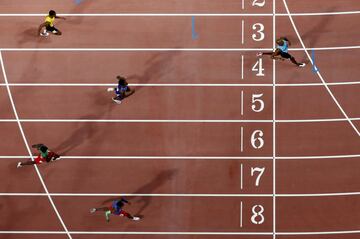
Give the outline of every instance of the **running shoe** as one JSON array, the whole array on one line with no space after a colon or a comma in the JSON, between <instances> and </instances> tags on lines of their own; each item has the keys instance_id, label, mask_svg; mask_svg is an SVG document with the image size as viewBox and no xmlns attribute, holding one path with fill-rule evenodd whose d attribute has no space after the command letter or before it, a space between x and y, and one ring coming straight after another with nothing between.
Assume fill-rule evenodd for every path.
<instances>
[{"instance_id":1,"label":"running shoe","mask_svg":"<svg viewBox=\"0 0 360 239\"><path fill-rule=\"evenodd\" d=\"M114 99L116 98L112 98L113 101L118 104L121 104L121 101L119 100Z\"/></svg>"}]
</instances>

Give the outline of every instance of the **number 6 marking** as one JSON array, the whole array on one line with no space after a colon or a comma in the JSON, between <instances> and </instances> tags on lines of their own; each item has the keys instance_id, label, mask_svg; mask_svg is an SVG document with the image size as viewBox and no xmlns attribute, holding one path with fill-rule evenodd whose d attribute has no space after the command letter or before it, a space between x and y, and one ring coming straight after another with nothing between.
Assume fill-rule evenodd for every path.
<instances>
[{"instance_id":1,"label":"number 6 marking","mask_svg":"<svg viewBox=\"0 0 360 239\"><path fill-rule=\"evenodd\" d=\"M251 138L251 144L253 148L258 149L262 148L264 145L264 139L262 138L264 134L263 131L259 130L256 130L252 133Z\"/></svg>"},{"instance_id":2,"label":"number 6 marking","mask_svg":"<svg viewBox=\"0 0 360 239\"><path fill-rule=\"evenodd\" d=\"M252 27L253 30L257 32L253 34L252 35L252 39L255 41L262 41L264 39L265 35L263 31L264 31L264 25L260 23L255 23ZM257 33L259 34L256 34Z\"/></svg>"}]
</instances>

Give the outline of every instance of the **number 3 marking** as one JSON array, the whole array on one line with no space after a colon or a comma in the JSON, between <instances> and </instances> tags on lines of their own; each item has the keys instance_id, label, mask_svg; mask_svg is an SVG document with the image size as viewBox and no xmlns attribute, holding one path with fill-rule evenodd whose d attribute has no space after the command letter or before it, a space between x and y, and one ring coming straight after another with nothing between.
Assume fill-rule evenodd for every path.
<instances>
[{"instance_id":1,"label":"number 3 marking","mask_svg":"<svg viewBox=\"0 0 360 239\"><path fill-rule=\"evenodd\" d=\"M265 36L264 31L264 25L260 23L255 23L252 27L253 30L257 32L253 34L252 35L252 39L255 41L261 41L263 40Z\"/></svg>"}]
</instances>

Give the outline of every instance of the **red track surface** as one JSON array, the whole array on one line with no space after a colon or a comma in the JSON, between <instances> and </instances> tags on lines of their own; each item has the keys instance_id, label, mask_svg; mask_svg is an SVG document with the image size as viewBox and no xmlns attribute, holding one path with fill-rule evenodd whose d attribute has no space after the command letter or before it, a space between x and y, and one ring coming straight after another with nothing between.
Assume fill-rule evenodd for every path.
<instances>
[{"instance_id":1,"label":"red track surface","mask_svg":"<svg viewBox=\"0 0 360 239\"><path fill-rule=\"evenodd\" d=\"M182 1L149 0L99 1L84 0L78 5L73 1L1 0L0 14L33 14L26 16L0 16L0 39L1 63L7 72L0 71L0 170L2 182L0 186L0 238L50 239L69 238L46 194L34 167L16 168L16 163L29 157L26 144L44 143L64 157L58 162L39 166L40 174L61 217L72 238L188 239L227 238L268 239L337 239L360 238L359 151L360 139L309 64L301 70L288 62L277 62L273 73L273 63L268 57L263 57L264 77L258 77L252 69L257 60L255 49L272 48L274 38L285 35L292 40L291 53L300 61L309 62L287 15L275 16L277 36L273 36L273 16L195 16L197 40L192 39L191 14L208 13L273 14L273 6L270 0L261 8L251 7L251 1L245 0L244 10L239 0L228 0L222 4L216 0ZM336 48L316 50L316 64L334 96L356 127L360 129L359 116L358 49L339 50L335 47L359 46L360 33L358 27L359 13L324 16L292 16L306 48ZM35 15L50 10L68 14L113 13L188 13L188 16L70 16L56 24L64 33L62 37L37 38L36 29L44 17ZM360 1L303 1L287 0L291 13L311 13L353 11L360 9ZM133 203L125 208L129 213L145 216L139 223L113 216L110 223L105 222L103 214L90 214L88 209L109 204L123 195ZM125 75L136 93L118 105L114 104L106 88L115 83L115 75ZM263 41L252 41L254 23L263 23L265 36ZM258 130L262 130L264 145L258 149L253 147L251 137ZM254 95L260 95L265 109L258 113L252 110ZM6 87L9 87L26 139L25 144ZM276 13L287 13L282 1L276 0ZM265 170L256 187L258 171L252 172L256 168ZM259 223L261 215L254 216L262 206L264 222ZM244 44L242 40L242 20L244 20ZM177 48L164 51L151 48ZM353 193L353 195L336 195L340 193Z\"/></svg>"}]
</instances>

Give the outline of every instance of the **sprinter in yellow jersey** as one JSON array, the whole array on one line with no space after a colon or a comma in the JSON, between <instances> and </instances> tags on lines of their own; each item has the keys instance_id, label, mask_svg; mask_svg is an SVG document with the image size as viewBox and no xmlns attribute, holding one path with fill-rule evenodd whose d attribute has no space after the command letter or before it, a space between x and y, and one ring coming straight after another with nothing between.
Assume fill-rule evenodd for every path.
<instances>
[{"instance_id":1,"label":"sprinter in yellow jersey","mask_svg":"<svg viewBox=\"0 0 360 239\"><path fill-rule=\"evenodd\" d=\"M61 19L65 20L65 18L56 16L56 12L54 10L50 10L48 15L46 16L45 21L45 22L40 25L38 29L38 34L41 36L48 36L49 34L49 32L54 34L56 35L60 35L62 34L61 31L54 27L54 22L55 18Z\"/></svg>"}]
</instances>

